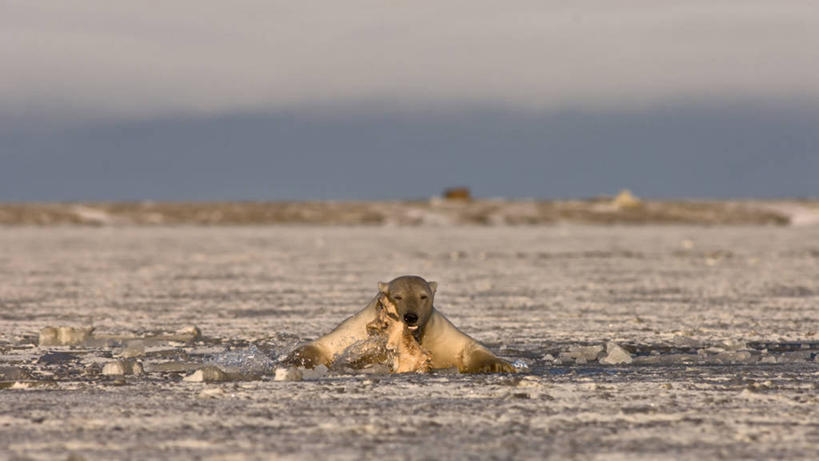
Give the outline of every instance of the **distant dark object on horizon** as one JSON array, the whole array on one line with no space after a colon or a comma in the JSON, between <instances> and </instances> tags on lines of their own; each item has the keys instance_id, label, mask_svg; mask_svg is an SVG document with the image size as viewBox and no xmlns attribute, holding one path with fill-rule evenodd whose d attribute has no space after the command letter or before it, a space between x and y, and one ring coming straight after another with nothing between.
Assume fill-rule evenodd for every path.
<instances>
[{"instance_id":1,"label":"distant dark object on horizon","mask_svg":"<svg viewBox=\"0 0 819 461\"><path fill-rule=\"evenodd\" d=\"M464 186L454 187L445 189L443 194L443 198L447 200L454 200L469 201L472 199L471 192L469 188Z\"/></svg>"}]
</instances>

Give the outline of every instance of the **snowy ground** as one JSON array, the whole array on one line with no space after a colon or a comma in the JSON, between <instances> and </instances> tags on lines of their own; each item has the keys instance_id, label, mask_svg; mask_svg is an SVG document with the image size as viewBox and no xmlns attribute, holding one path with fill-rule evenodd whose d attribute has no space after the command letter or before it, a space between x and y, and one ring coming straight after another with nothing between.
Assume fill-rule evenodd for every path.
<instances>
[{"instance_id":1,"label":"snowy ground","mask_svg":"<svg viewBox=\"0 0 819 461\"><path fill-rule=\"evenodd\" d=\"M160 458L247 459L474 458L559 459L819 459L819 227L424 227L283 227L0 228L0 459L151 459ZM364 305L376 291L376 281L412 273L440 282L435 305L457 325L507 358L529 366L517 375L394 375L330 372L299 381L274 381L275 359L299 342L319 336ZM95 326L94 337L76 346L38 346L38 333L46 326ZM240 359L238 374L220 383L187 382L181 379L206 362L223 366ZM102 368L125 354L144 367L144 375L102 375ZM632 363L600 364L608 342L615 342L631 354ZM189 342L166 335L189 325L197 325L203 336Z\"/></svg>"}]
</instances>

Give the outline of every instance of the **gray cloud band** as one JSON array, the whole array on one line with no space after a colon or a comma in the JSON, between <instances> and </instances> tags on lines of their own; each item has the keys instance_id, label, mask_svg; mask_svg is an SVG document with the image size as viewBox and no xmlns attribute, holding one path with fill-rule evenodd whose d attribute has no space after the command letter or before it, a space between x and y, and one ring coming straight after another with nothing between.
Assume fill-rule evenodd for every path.
<instances>
[{"instance_id":1,"label":"gray cloud band","mask_svg":"<svg viewBox=\"0 0 819 461\"><path fill-rule=\"evenodd\" d=\"M506 2L472 1L412 2L351 1L347 2L234 1L116 2L93 0L76 2L6 1L0 19L0 89L1 111L27 114L97 118L203 114L295 108L325 110L352 105L387 106L400 109L446 109L470 104L491 105L520 110L598 109L630 107L692 99L819 100L819 47L807 45L819 42L819 17L812 2L792 1L635 0L630 2L549 0Z\"/></svg>"}]
</instances>

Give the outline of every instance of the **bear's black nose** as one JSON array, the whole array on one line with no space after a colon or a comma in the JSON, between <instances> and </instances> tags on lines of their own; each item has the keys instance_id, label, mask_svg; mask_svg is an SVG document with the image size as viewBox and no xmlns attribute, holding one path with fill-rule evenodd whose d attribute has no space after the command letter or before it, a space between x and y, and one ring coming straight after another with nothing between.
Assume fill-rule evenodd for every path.
<instances>
[{"instance_id":1,"label":"bear's black nose","mask_svg":"<svg viewBox=\"0 0 819 461\"><path fill-rule=\"evenodd\" d=\"M416 323L418 319L418 318L417 314L413 313L408 313L404 315L404 320L407 324L412 325Z\"/></svg>"}]
</instances>

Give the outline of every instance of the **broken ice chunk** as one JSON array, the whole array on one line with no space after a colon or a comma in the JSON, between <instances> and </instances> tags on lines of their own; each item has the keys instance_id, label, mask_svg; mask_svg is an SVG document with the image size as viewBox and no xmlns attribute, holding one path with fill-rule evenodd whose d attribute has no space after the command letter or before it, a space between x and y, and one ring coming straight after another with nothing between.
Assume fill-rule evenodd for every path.
<instances>
[{"instance_id":1,"label":"broken ice chunk","mask_svg":"<svg viewBox=\"0 0 819 461\"><path fill-rule=\"evenodd\" d=\"M210 366L205 366L197 370L192 374L183 378L183 381L190 382L219 382L229 380L228 375L216 366L208 365Z\"/></svg>"},{"instance_id":2,"label":"broken ice chunk","mask_svg":"<svg viewBox=\"0 0 819 461\"><path fill-rule=\"evenodd\" d=\"M40 330L39 341L39 346L53 346L76 345L82 344L91 337L94 327L86 327L82 328L76 327L45 327Z\"/></svg>"},{"instance_id":3,"label":"broken ice chunk","mask_svg":"<svg viewBox=\"0 0 819 461\"><path fill-rule=\"evenodd\" d=\"M520 359L513 361L512 366L519 372L524 371L528 371L529 367L529 365L524 361Z\"/></svg>"},{"instance_id":4,"label":"broken ice chunk","mask_svg":"<svg viewBox=\"0 0 819 461\"><path fill-rule=\"evenodd\" d=\"M632 362L632 358L630 354L616 343L612 341L607 343L606 348L606 356L600 359L599 363L608 365L623 364L627 364Z\"/></svg>"},{"instance_id":5,"label":"broken ice chunk","mask_svg":"<svg viewBox=\"0 0 819 461\"><path fill-rule=\"evenodd\" d=\"M293 367L288 368L278 368L275 370L275 374L274 381L301 381L303 377L301 369Z\"/></svg>"},{"instance_id":6,"label":"broken ice chunk","mask_svg":"<svg viewBox=\"0 0 819 461\"><path fill-rule=\"evenodd\" d=\"M144 374L142 363L131 360L114 360L116 361L109 362L104 365L101 372L104 375L114 376L129 375L140 375Z\"/></svg>"}]
</instances>

